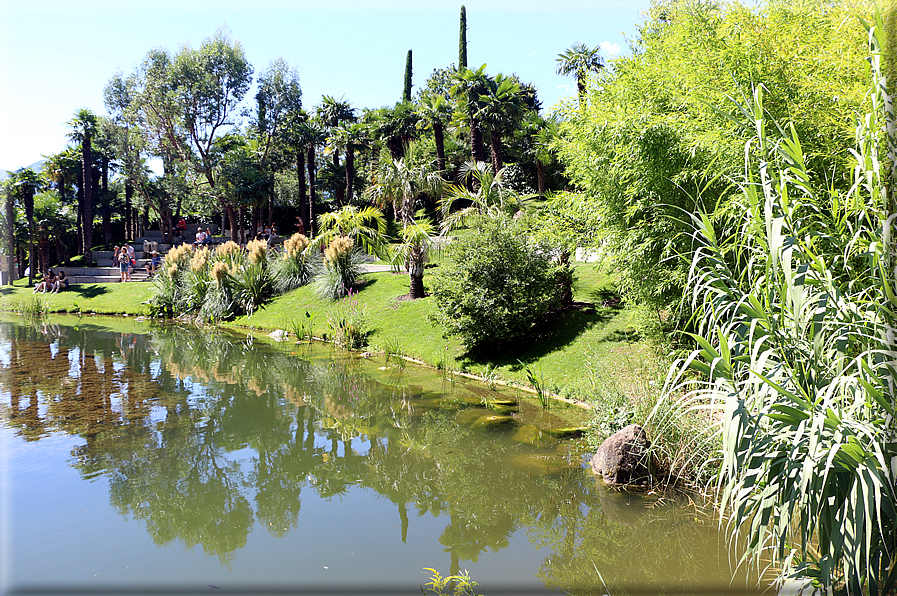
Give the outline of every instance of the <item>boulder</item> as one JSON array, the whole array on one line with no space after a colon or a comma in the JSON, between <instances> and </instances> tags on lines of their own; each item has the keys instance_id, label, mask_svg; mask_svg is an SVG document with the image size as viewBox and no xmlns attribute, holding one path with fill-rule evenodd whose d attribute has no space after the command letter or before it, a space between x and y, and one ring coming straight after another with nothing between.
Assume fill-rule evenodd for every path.
<instances>
[{"instance_id":1,"label":"boulder","mask_svg":"<svg viewBox=\"0 0 897 596\"><path fill-rule=\"evenodd\" d=\"M601 475L606 483L613 484L641 484L649 482L651 476L649 448L650 444L643 428L636 424L631 424L605 440L592 458L591 463L592 470L597 474Z\"/></svg>"}]
</instances>

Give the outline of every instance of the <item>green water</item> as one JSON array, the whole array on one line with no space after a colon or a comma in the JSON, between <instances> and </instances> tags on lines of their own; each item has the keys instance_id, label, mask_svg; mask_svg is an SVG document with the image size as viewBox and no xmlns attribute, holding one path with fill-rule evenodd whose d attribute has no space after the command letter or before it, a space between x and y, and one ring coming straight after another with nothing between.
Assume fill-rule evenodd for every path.
<instances>
[{"instance_id":1,"label":"green water","mask_svg":"<svg viewBox=\"0 0 897 596\"><path fill-rule=\"evenodd\" d=\"M745 593L755 584L731 569L728 552L714 519L706 517L688 497L607 490L584 466L585 446L554 431L580 425L588 418L578 408L555 406L546 413L536 402L478 384L374 357L364 358L320 345L273 344L250 336L133 321L60 317L41 322L0 323L0 588L7 594L341 594L345 593L420 594L434 567L444 575L468 569L481 594L570 592L576 594Z\"/></svg>"}]
</instances>

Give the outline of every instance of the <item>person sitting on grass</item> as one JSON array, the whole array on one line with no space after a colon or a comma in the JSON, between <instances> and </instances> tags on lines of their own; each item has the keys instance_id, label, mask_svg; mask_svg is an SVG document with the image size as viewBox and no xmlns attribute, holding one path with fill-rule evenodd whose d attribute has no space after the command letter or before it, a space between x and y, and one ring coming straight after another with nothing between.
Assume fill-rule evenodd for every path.
<instances>
[{"instance_id":1,"label":"person sitting on grass","mask_svg":"<svg viewBox=\"0 0 897 596\"><path fill-rule=\"evenodd\" d=\"M57 293L61 290L67 289L69 285L69 282L66 278L65 271L60 271L59 275L57 276L53 285L53 289L51 293Z\"/></svg>"},{"instance_id":2,"label":"person sitting on grass","mask_svg":"<svg viewBox=\"0 0 897 596\"><path fill-rule=\"evenodd\" d=\"M153 277L156 271L161 264L161 258L157 251L153 251L152 254L151 259L146 263L145 268L150 278Z\"/></svg>"},{"instance_id":3,"label":"person sitting on grass","mask_svg":"<svg viewBox=\"0 0 897 596\"><path fill-rule=\"evenodd\" d=\"M38 283L32 293L37 293L39 290L41 293L45 293L51 288L55 281L55 276L52 270L48 270L43 279L40 283Z\"/></svg>"}]
</instances>

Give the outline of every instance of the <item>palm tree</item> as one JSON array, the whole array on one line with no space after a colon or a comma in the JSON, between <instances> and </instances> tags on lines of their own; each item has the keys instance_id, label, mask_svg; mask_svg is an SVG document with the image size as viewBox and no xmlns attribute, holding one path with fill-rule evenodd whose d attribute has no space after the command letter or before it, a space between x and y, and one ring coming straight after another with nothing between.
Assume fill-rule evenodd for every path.
<instances>
[{"instance_id":1,"label":"palm tree","mask_svg":"<svg viewBox=\"0 0 897 596\"><path fill-rule=\"evenodd\" d=\"M441 190L442 180L438 172L434 171L431 163L418 163L416 145L413 143L408 145L403 158L381 161L377 174L377 182L366 190L365 197L382 206L391 201L398 216L406 226L412 223L416 197L423 192Z\"/></svg>"},{"instance_id":2,"label":"palm tree","mask_svg":"<svg viewBox=\"0 0 897 596\"><path fill-rule=\"evenodd\" d=\"M479 119L480 98L488 93L490 80L485 73L486 64L483 64L479 69L475 70L464 68L454 74L454 84L451 89L452 96L456 99L469 127L471 143L471 161L478 162L485 160L481 123Z\"/></svg>"},{"instance_id":3,"label":"palm tree","mask_svg":"<svg viewBox=\"0 0 897 596\"><path fill-rule=\"evenodd\" d=\"M318 119L328 130L333 131L343 122L356 122L357 118L355 110L348 101L342 99L338 100L325 94L322 98L322 102L316 109ZM335 193L337 202L340 206L344 204L344 196L346 188L344 184L337 184ZM333 167L334 171L340 171L339 151L335 146L333 149Z\"/></svg>"},{"instance_id":4,"label":"palm tree","mask_svg":"<svg viewBox=\"0 0 897 596\"><path fill-rule=\"evenodd\" d=\"M427 256L430 251L439 246L436 241L436 229L429 220L422 219L405 225L400 234L402 242L395 247L391 262L394 270L407 268L409 273L409 295L412 299L416 299L425 297L423 278Z\"/></svg>"},{"instance_id":5,"label":"palm tree","mask_svg":"<svg viewBox=\"0 0 897 596\"><path fill-rule=\"evenodd\" d=\"M444 96L437 94L427 94L422 97L419 107L419 112L421 116L421 125L432 129L437 156L437 168L441 175L445 176L446 164L444 141L445 124L450 121L452 112L450 104Z\"/></svg>"},{"instance_id":6,"label":"palm tree","mask_svg":"<svg viewBox=\"0 0 897 596\"><path fill-rule=\"evenodd\" d=\"M29 235L29 286L33 283L37 263L35 242L36 234L34 215L34 196L36 191L44 188L44 182L36 172L30 168L24 168L16 171L12 174L12 183L16 195L22 200L28 225Z\"/></svg>"},{"instance_id":7,"label":"palm tree","mask_svg":"<svg viewBox=\"0 0 897 596\"><path fill-rule=\"evenodd\" d=\"M524 118L524 127L527 133L527 138L530 139L528 152L533 156L537 170L537 192L540 197L544 197L546 189L546 168L552 161L553 154L552 143L559 133L559 127L556 120L544 118L534 111L529 111Z\"/></svg>"},{"instance_id":8,"label":"palm tree","mask_svg":"<svg viewBox=\"0 0 897 596\"><path fill-rule=\"evenodd\" d=\"M359 208L353 205L343 207L339 211L325 213L318 218L319 234L311 244L316 248L326 247L335 238L341 236L350 238L368 252L374 254L381 254L385 243L386 222L383 213L375 207L370 206Z\"/></svg>"},{"instance_id":9,"label":"palm tree","mask_svg":"<svg viewBox=\"0 0 897 596\"><path fill-rule=\"evenodd\" d=\"M477 115L480 121L489 127L490 137L490 145L493 173L497 173L503 166L501 138L504 131L510 130L519 122L524 106L520 92L520 86L514 78L498 74L495 78L490 80L486 94L481 95Z\"/></svg>"},{"instance_id":10,"label":"palm tree","mask_svg":"<svg viewBox=\"0 0 897 596\"><path fill-rule=\"evenodd\" d=\"M365 115L371 120L370 127L389 150L393 158L397 159L402 157L406 146L417 137L417 127L420 120L420 115L413 104L409 102L399 102L392 108L386 107L372 111Z\"/></svg>"},{"instance_id":11,"label":"palm tree","mask_svg":"<svg viewBox=\"0 0 897 596\"><path fill-rule=\"evenodd\" d=\"M489 217L502 215L513 216L524 209L533 196L529 195L520 195L504 184L504 168L493 174L490 165L484 162L466 162L461 170L464 178L473 182L474 190L470 190L462 184L450 184L440 204L443 220L441 228L443 233L466 225L471 218L481 216ZM458 203L469 205L456 211L451 210Z\"/></svg>"},{"instance_id":12,"label":"palm tree","mask_svg":"<svg viewBox=\"0 0 897 596\"><path fill-rule=\"evenodd\" d=\"M82 108L76 112L74 118L67 123L73 130L69 136L71 140L81 145L82 178L82 204L80 209L82 216L82 252L85 256L86 264L90 264L92 260L91 248L92 244L92 224L93 220L92 197L93 176L92 171L92 137L96 133L98 121L96 115L88 109Z\"/></svg>"},{"instance_id":13,"label":"palm tree","mask_svg":"<svg viewBox=\"0 0 897 596\"><path fill-rule=\"evenodd\" d=\"M347 204L352 204L354 197L355 159L355 151L365 146L368 140L365 126L359 123L355 123L343 122L333 130L333 135L334 145L344 150L346 155L345 172L345 191Z\"/></svg>"},{"instance_id":14,"label":"palm tree","mask_svg":"<svg viewBox=\"0 0 897 596\"><path fill-rule=\"evenodd\" d=\"M590 73L598 73L604 66L604 61L599 54L600 46L590 48L582 43L574 43L571 47L558 55L556 73L562 75L572 75L576 76L580 105L583 105L586 89L586 82Z\"/></svg>"}]
</instances>

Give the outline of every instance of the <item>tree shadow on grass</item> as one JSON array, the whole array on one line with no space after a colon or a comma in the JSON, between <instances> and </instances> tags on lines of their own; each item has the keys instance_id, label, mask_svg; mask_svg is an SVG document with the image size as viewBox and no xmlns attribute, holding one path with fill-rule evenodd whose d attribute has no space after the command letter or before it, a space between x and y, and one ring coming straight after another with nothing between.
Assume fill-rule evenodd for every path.
<instances>
[{"instance_id":1,"label":"tree shadow on grass","mask_svg":"<svg viewBox=\"0 0 897 596\"><path fill-rule=\"evenodd\" d=\"M5 296L14 293L14 288L10 286L0 286L0 296Z\"/></svg>"},{"instance_id":2,"label":"tree shadow on grass","mask_svg":"<svg viewBox=\"0 0 897 596\"><path fill-rule=\"evenodd\" d=\"M623 306L614 293L607 293L610 297L597 304L583 303L576 303L566 310L549 314L531 336L490 352L467 351L457 359L462 366L479 365L488 365L494 367L508 367L512 371L519 371L550 353L559 350L572 343L581 335L595 326L607 324L622 312Z\"/></svg>"},{"instance_id":3,"label":"tree shadow on grass","mask_svg":"<svg viewBox=\"0 0 897 596\"><path fill-rule=\"evenodd\" d=\"M96 284L86 285L76 284L74 285L70 285L64 292L69 294L74 293L86 298L91 298L106 294L110 291L104 286Z\"/></svg>"}]
</instances>

